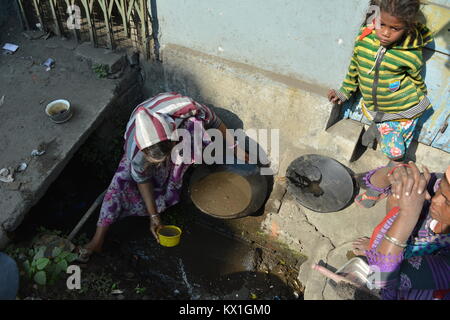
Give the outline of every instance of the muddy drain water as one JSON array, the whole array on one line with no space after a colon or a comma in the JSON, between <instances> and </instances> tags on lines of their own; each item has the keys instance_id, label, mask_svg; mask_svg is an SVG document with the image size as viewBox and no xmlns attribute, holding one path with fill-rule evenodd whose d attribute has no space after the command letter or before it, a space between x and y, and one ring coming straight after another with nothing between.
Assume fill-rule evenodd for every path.
<instances>
[{"instance_id":1,"label":"muddy drain water","mask_svg":"<svg viewBox=\"0 0 450 320\"><path fill-rule=\"evenodd\" d=\"M123 250L136 257L136 270L145 277L153 277L153 282L158 281L158 286L165 285L169 293L182 293L190 299L295 299L299 297L300 291L295 282L298 272L293 266L289 266L280 258L268 254L262 249L224 235L199 224L191 224L187 232L183 234L180 245L172 248L163 248L159 246L150 239L132 240L123 244Z\"/></svg>"},{"instance_id":2,"label":"muddy drain water","mask_svg":"<svg viewBox=\"0 0 450 320\"><path fill-rule=\"evenodd\" d=\"M214 214L218 216L232 216L245 210L250 204L252 192L249 182L244 178L234 173L228 172L221 172L217 173L213 173L198 181L192 186L192 200L202 211Z\"/></svg>"}]
</instances>

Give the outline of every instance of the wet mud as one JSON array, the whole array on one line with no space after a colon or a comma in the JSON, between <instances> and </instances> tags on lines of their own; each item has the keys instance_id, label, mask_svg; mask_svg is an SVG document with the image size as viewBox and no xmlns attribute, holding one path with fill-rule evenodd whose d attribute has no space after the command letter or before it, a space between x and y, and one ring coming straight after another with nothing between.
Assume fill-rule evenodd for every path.
<instances>
[{"instance_id":1,"label":"wet mud","mask_svg":"<svg viewBox=\"0 0 450 320\"><path fill-rule=\"evenodd\" d=\"M245 210L248 206L250 204L252 192L249 182L244 178L234 173L228 172L221 172L217 173L213 173L198 181L192 186L192 201L205 212L211 213L217 216L228 216L237 214Z\"/></svg>"}]
</instances>

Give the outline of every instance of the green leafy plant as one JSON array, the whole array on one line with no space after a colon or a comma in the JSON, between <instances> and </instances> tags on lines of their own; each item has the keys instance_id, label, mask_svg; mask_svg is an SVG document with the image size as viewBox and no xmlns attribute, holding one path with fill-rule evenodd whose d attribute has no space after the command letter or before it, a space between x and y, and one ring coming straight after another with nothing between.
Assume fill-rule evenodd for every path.
<instances>
[{"instance_id":1,"label":"green leafy plant","mask_svg":"<svg viewBox=\"0 0 450 320\"><path fill-rule=\"evenodd\" d=\"M46 257L45 254L47 247L45 246L41 246L34 249L29 249L28 254L29 258L24 261L23 266L25 271L29 278L34 280L38 284L44 286L48 284L53 284L58 280L61 273L65 273L69 264L77 258L76 254L66 251L65 251L58 247L53 248L50 256Z\"/></svg>"},{"instance_id":2,"label":"green leafy plant","mask_svg":"<svg viewBox=\"0 0 450 320\"><path fill-rule=\"evenodd\" d=\"M135 288L136 295L137 294L143 294L145 293L147 289L144 287L140 287L139 283Z\"/></svg>"},{"instance_id":3,"label":"green leafy plant","mask_svg":"<svg viewBox=\"0 0 450 320\"><path fill-rule=\"evenodd\" d=\"M109 70L109 69L108 65L98 64L94 64L92 67L92 69L96 75L100 78L106 78L108 74Z\"/></svg>"}]
</instances>

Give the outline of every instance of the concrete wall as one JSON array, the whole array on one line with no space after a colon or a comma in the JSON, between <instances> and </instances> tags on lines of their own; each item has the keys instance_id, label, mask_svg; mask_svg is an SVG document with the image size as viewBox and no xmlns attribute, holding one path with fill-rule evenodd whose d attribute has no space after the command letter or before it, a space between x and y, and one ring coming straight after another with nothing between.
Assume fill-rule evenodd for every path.
<instances>
[{"instance_id":1,"label":"concrete wall","mask_svg":"<svg viewBox=\"0 0 450 320\"><path fill-rule=\"evenodd\" d=\"M160 33L158 37L163 50L166 44L176 44L208 54L306 81L324 87L333 87L338 86L347 69L355 38L358 28L364 20L364 13L368 6L368 0L277 0L271 1L251 0L230 0L226 1L216 0L165 0L156 2Z\"/></svg>"},{"instance_id":2,"label":"concrete wall","mask_svg":"<svg viewBox=\"0 0 450 320\"><path fill-rule=\"evenodd\" d=\"M307 151L326 154L358 170L383 164L386 160L379 151L366 151L358 163L349 162L362 129L361 125L350 125L346 131L326 132L327 124L336 110L326 101L327 88L338 86L346 73L356 34L369 1L338 0L334 1L281 1L265 2L263 6L252 0L239 1L231 0L226 2L209 0L186 1L176 0L157 1L151 0L153 15L157 14L160 51L163 63L156 68L152 66L147 73L147 96L166 90L175 90L218 108L218 112L227 124L234 127L280 129L279 166L281 176L291 160ZM450 161L448 153L420 144L415 155L411 155L412 159L423 160L435 170L441 170ZM333 14L339 18L329 19Z\"/></svg>"},{"instance_id":3,"label":"concrete wall","mask_svg":"<svg viewBox=\"0 0 450 320\"><path fill-rule=\"evenodd\" d=\"M279 175L283 175L287 167L295 158L307 153L318 153L330 156L342 162L358 173L386 163L386 159L379 151L367 150L358 161L349 163L352 145L340 133L358 137L361 131L361 126L350 127L351 132L332 132L326 131L328 121L334 110L333 105L326 98L322 89L299 80L202 53L197 51L174 45L166 45L163 52L165 59L159 70L150 65L146 66L146 82L145 95L150 96L159 92L173 90L192 97L215 108L218 114L229 127L242 127L246 129L280 129L280 138L278 163ZM441 170L448 165L450 158L448 153L420 144L416 151L417 162L426 164L433 170ZM276 160L269 143L266 151Z\"/></svg>"}]
</instances>

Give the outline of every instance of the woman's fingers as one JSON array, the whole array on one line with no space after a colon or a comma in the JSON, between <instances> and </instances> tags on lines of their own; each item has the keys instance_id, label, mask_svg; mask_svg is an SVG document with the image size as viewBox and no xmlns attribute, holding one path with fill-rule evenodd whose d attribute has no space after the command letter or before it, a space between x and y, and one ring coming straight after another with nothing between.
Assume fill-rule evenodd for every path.
<instances>
[{"instance_id":1,"label":"woman's fingers","mask_svg":"<svg viewBox=\"0 0 450 320\"><path fill-rule=\"evenodd\" d=\"M157 242L159 243L159 238L157 232L161 227L161 226L153 224L151 224L150 229L151 232Z\"/></svg>"},{"instance_id":2,"label":"woman's fingers","mask_svg":"<svg viewBox=\"0 0 450 320\"><path fill-rule=\"evenodd\" d=\"M431 175L428 168L425 166L423 166L423 173L424 179L426 180L426 184L428 187L428 184L431 178ZM426 200L431 200L432 197L431 196L425 186L425 196Z\"/></svg>"},{"instance_id":3,"label":"woman's fingers","mask_svg":"<svg viewBox=\"0 0 450 320\"><path fill-rule=\"evenodd\" d=\"M431 177L431 175L428 168L425 166L421 167L423 168L423 172L424 176L428 183L430 181Z\"/></svg>"},{"instance_id":4,"label":"woman's fingers","mask_svg":"<svg viewBox=\"0 0 450 320\"><path fill-rule=\"evenodd\" d=\"M427 185L431 178L431 175L427 167L423 168L424 173L421 173L417 166L414 162L409 162L408 168L402 167L397 167L393 173L388 175L388 179L391 184L391 188L392 196L397 199L400 199L401 196L410 196L414 193L415 194L421 194L425 193L425 198L428 200L432 199L427 190Z\"/></svg>"},{"instance_id":5,"label":"woman's fingers","mask_svg":"<svg viewBox=\"0 0 450 320\"><path fill-rule=\"evenodd\" d=\"M399 199L402 192L402 180L395 176L395 175L391 175L387 177L391 185L391 191L394 198Z\"/></svg>"}]
</instances>

